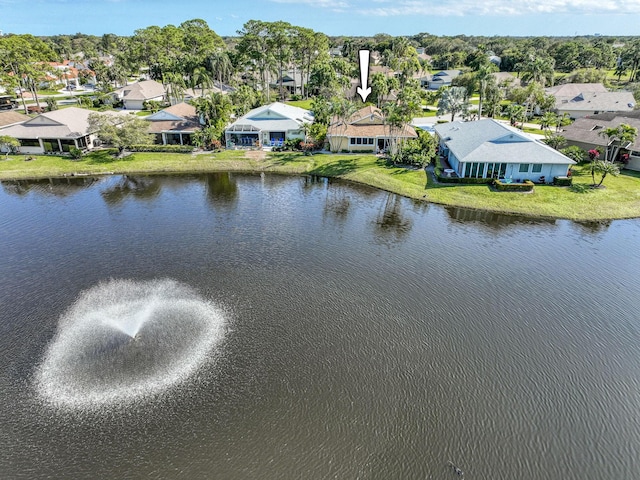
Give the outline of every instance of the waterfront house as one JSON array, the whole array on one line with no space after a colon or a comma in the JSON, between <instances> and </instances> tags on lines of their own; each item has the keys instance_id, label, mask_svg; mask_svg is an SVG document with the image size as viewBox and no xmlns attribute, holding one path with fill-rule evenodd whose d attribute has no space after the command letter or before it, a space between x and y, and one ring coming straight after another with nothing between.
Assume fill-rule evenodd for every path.
<instances>
[{"instance_id":1,"label":"waterfront house","mask_svg":"<svg viewBox=\"0 0 640 480\"><path fill-rule=\"evenodd\" d=\"M238 119L225 129L225 139L227 148L242 146L248 147L255 146L282 146L285 140L298 138L304 139L303 125L313 123L313 114L307 110L278 102L274 102L254 109Z\"/></svg>"},{"instance_id":2,"label":"waterfront house","mask_svg":"<svg viewBox=\"0 0 640 480\"><path fill-rule=\"evenodd\" d=\"M492 119L484 119L472 122L455 122L436 125L435 130L440 154L447 160L451 168L458 177L473 178L502 178L518 181L530 180L536 182L552 182L554 177L566 176L569 169L575 162L547 145L516 129Z\"/></svg>"},{"instance_id":3,"label":"waterfront house","mask_svg":"<svg viewBox=\"0 0 640 480\"><path fill-rule=\"evenodd\" d=\"M90 129L88 117L93 111L75 107L71 107L41 114L23 123L1 130L2 134L18 139L20 143L20 152L25 153L37 154L50 153L62 153L69 152L72 147L88 150L93 149L96 138L95 132ZM117 115L116 111L105 113Z\"/></svg>"},{"instance_id":4,"label":"waterfront house","mask_svg":"<svg viewBox=\"0 0 640 480\"><path fill-rule=\"evenodd\" d=\"M201 128L199 117L194 106L183 102L166 108L144 118L144 119L150 122L150 132L154 134L156 143L164 145L192 145L192 135Z\"/></svg>"},{"instance_id":5,"label":"waterfront house","mask_svg":"<svg viewBox=\"0 0 640 480\"><path fill-rule=\"evenodd\" d=\"M356 112L345 122L341 119L334 118L328 128L327 137L332 151L367 152L376 152L385 150L391 138L406 139L418 138L415 129L407 125L400 129L386 124L382 111L374 106L366 106Z\"/></svg>"}]
</instances>

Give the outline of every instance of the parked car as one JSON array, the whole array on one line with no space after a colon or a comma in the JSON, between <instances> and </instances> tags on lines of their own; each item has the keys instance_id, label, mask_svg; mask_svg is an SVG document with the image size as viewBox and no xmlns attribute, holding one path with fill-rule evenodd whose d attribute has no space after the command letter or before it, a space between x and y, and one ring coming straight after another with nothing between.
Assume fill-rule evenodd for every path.
<instances>
[{"instance_id":1,"label":"parked car","mask_svg":"<svg viewBox=\"0 0 640 480\"><path fill-rule=\"evenodd\" d=\"M29 105L31 106L27 106L27 113L43 113L47 110L46 109L42 107L38 107L37 105Z\"/></svg>"},{"instance_id":2,"label":"parked car","mask_svg":"<svg viewBox=\"0 0 640 480\"><path fill-rule=\"evenodd\" d=\"M0 97L0 110L10 110L18 107L18 104L11 96L5 95L1 96Z\"/></svg>"}]
</instances>

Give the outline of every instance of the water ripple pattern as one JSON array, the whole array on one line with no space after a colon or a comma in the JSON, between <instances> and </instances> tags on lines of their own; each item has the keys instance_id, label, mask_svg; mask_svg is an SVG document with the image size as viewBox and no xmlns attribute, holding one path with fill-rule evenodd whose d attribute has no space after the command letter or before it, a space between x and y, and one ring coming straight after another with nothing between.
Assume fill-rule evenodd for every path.
<instances>
[{"instance_id":1,"label":"water ripple pattern","mask_svg":"<svg viewBox=\"0 0 640 480\"><path fill-rule=\"evenodd\" d=\"M159 394L189 379L213 354L224 337L226 326L225 312L219 307L203 299L189 287L172 280L164 279L144 282L128 280L113 280L101 283L83 293L60 319L56 336L52 340L36 373L35 386L41 396L57 407L88 409L112 405L120 406Z\"/></svg>"}]
</instances>

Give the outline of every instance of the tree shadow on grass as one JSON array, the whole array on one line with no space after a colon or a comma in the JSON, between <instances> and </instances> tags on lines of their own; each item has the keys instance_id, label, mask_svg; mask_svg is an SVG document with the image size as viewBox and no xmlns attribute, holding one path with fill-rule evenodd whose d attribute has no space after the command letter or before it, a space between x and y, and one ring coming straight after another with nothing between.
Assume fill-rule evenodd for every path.
<instances>
[{"instance_id":1,"label":"tree shadow on grass","mask_svg":"<svg viewBox=\"0 0 640 480\"><path fill-rule=\"evenodd\" d=\"M343 158L335 161L326 163L315 168L307 173L323 176L338 176L346 174L356 170L358 166L355 159L347 158L348 159Z\"/></svg>"},{"instance_id":2,"label":"tree shadow on grass","mask_svg":"<svg viewBox=\"0 0 640 480\"><path fill-rule=\"evenodd\" d=\"M302 157L300 153L294 152L290 152L288 153L277 153L271 154L268 158L273 165L285 165L291 162L300 161Z\"/></svg>"},{"instance_id":3,"label":"tree shadow on grass","mask_svg":"<svg viewBox=\"0 0 640 480\"><path fill-rule=\"evenodd\" d=\"M593 187L589 184L577 183L573 183L569 188L571 192L576 193L584 194L593 191Z\"/></svg>"},{"instance_id":4,"label":"tree shadow on grass","mask_svg":"<svg viewBox=\"0 0 640 480\"><path fill-rule=\"evenodd\" d=\"M92 164L107 164L119 162L124 162L133 160L133 155L130 154L125 156L120 157L111 150L97 150L99 151L94 151L84 157L87 163Z\"/></svg>"}]
</instances>

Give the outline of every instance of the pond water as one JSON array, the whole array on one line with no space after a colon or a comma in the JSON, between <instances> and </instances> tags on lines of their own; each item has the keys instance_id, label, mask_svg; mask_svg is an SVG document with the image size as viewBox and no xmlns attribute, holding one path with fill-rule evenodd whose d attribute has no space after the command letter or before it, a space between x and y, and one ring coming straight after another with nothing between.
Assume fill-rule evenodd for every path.
<instances>
[{"instance_id":1,"label":"pond water","mask_svg":"<svg viewBox=\"0 0 640 480\"><path fill-rule=\"evenodd\" d=\"M419 203L381 191L315 177L223 174L182 176L124 176L2 183L0 203L0 473L1 479L80 478L443 479L457 477L447 461L463 469L466 479L640 479L640 294L640 221L630 220L594 224L535 220Z\"/></svg>"}]
</instances>

